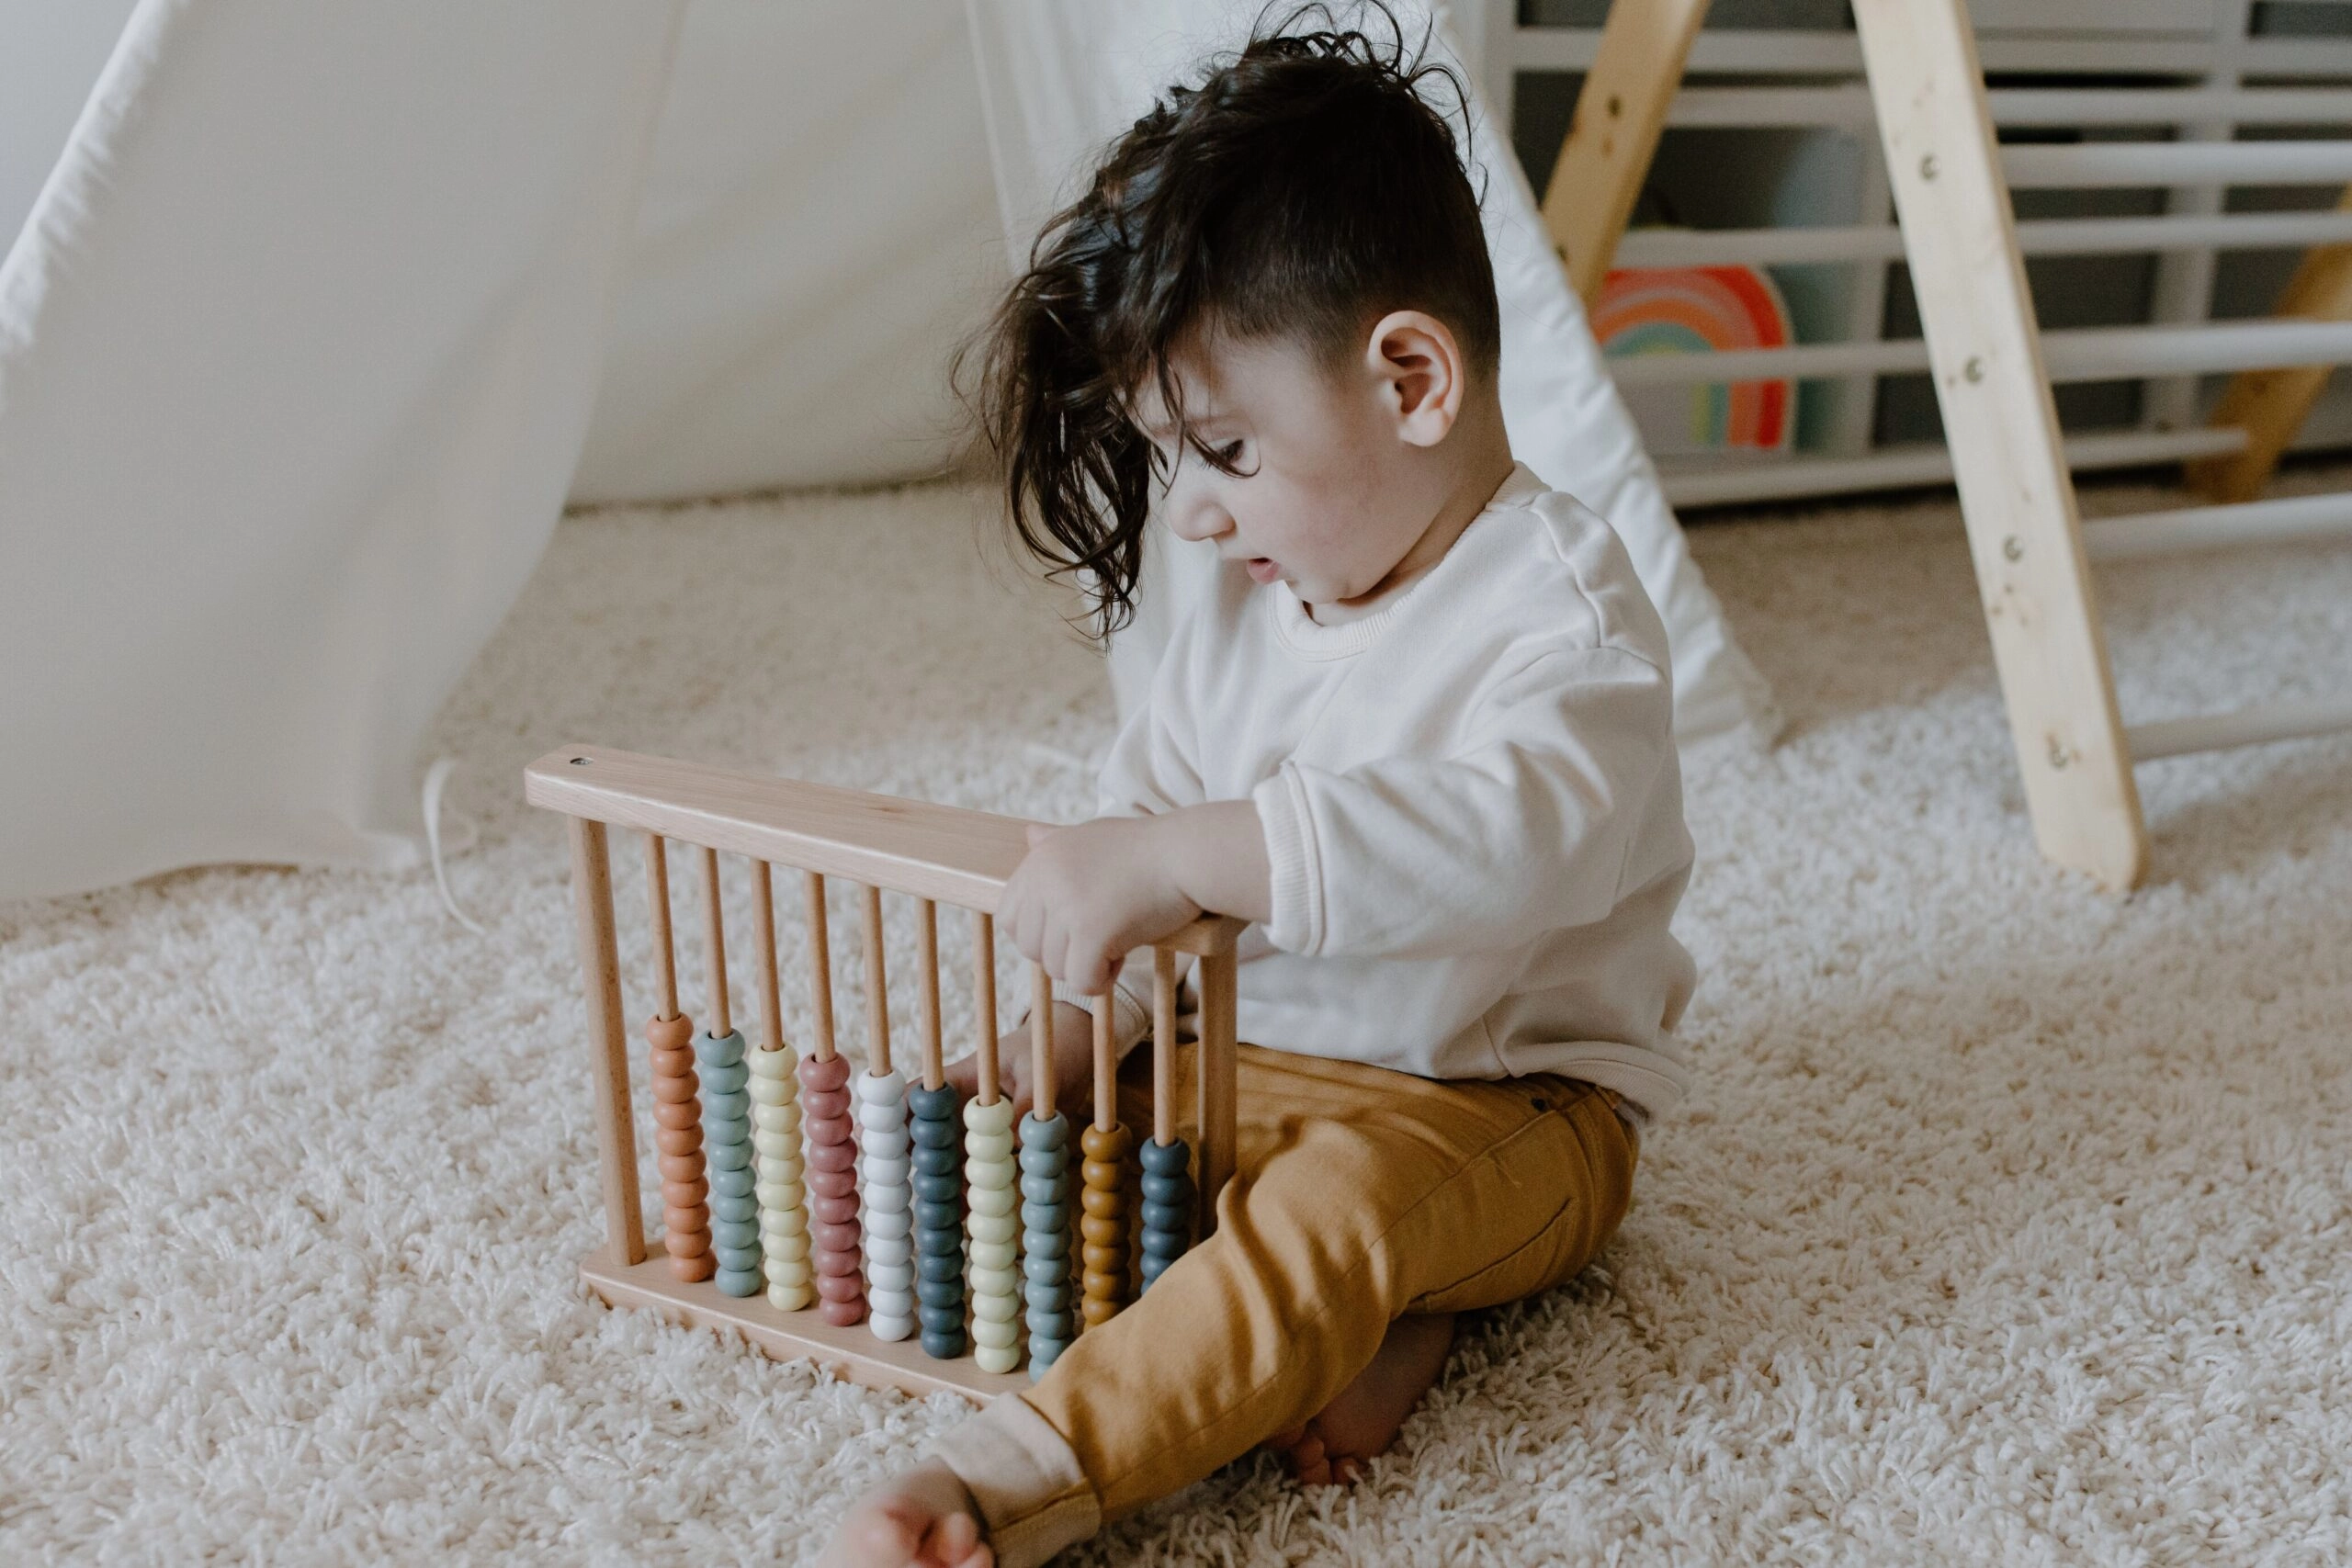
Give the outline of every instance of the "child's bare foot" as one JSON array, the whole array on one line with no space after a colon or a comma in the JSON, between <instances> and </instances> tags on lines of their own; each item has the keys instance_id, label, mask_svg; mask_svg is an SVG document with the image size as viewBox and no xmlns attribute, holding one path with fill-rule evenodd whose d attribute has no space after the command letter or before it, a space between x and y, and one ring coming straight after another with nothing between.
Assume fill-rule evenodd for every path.
<instances>
[{"instance_id":1,"label":"child's bare foot","mask_svg":"<svg viewBox=\"0 0 2352 1568\"><path fill-rule=\"evenodd\" d=\"M1265 1445L1280 1455L1295 1478L1304 1484L1337 1484L1359 1480L1365 1461L1391 1446L1408 1416L1442 1372L1453 1338L1453 1314L1405 1315L1392 1323L1372 1363L1323 1409L1299 1428L1275 1436Z\"/></svg>"},{"instance_id":2,"label":"child's bare foot","mask_svg":"<svg viewBox=\"0 0 2352 1568\"><path fill-rule=\"evenodd\" d=\"M930 1459L876 1486L854 1502L818 1562L820 1568L992 1568L993 1551L980 1538L980 1524L974 1501L959 1478L941 1460Z\"/></svg>"}]
</instances>

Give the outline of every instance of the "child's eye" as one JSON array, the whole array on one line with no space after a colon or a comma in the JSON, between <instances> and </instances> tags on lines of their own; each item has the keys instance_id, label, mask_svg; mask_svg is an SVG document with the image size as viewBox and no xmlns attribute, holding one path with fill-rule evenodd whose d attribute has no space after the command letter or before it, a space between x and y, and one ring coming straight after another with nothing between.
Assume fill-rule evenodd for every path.
<instances>
[{"instance_id":1,"label":"child's eye","mask_svg":"<svg viewBox=\"0 0 2352 1568\"><path fill-rule=\"evenodd\" d=\"M1230 468L1238 465L1244 449L1244 442L1236 439L1216 448L1216 457L1220 465Z\"/></svg>"}]
</instances>

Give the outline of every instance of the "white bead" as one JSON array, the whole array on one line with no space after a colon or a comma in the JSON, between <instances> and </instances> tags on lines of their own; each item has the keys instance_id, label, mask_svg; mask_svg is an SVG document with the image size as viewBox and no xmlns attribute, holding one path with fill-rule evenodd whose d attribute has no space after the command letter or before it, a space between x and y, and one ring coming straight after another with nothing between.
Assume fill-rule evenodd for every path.
<instances>
[{"instance_id":1,"label":"white bead","mask_svg":"<svg viewBox=\"0 0 2352 1568\"><path fill-rule=\"evenodd\" d=\"M911 1216L907 1211L867 1208L862 1215L862 1228L868 1237L896 1240L908 1236L911 1232Z\"/></svg>"},{"instance_id":2,"label":"white bead","mask_svg":"<svg viewBox=\"0 0 2352 1568\"><path fill-rule=\"evenodd\" d=\"M876 1310L869 1320L871 1330L875 1337L888 1342L904 1340L911 1336L914 1326L913 1318L906 1315L888 1315Z\"/></svg>"},{"instance_id":3,"label":"white bead","mask_svg":"<svg viewBox=\"0 0 2352 1568\"><path fill-rule=\"evenodd\" d=\"M974 1132L998 1134L1007 1133L1012 1125L1012 1102L1010 1097L1001 1096L992 1103L984 1104L976 1097L964 1101L963 1118L966 1127Z\"/></svg>"},{"instance_id":4,"label":"white bead","mask_svg":"<svg viewBox=\"0 0 2352 1568\"><path fill-rule=\"evenodd\" d=\"M904 1128L865 1129L859 1136L859 1150L870 1159L878 1158L905 1163L910 1156L910 1141Z\"/></svg>"},{"instance_id":5,"label":"white bead","mask_svg":"<svg viewBox=\"0 0 2352 1568\"><path fill-rule=\"evenodd\" d=\"M911 1290L913 1280L912 1266L907 1263L887 1264L870 1264L866 1272L870 1291L904 1293Z\"/></svg>"},{"instance_id":6,"label":"white bead","mask_svg":"<svg viewBox=\"0 0 2352 1568\"><path fill-rule=\"evenodd\" d=\"M1017 1257L1017 1249L1012 1241L983 1241L975 1239L968 1244L968 1256L975 1269L1009 1269L1014 1266Z\"/></svg>"},{"instance_id":7,"label":"white bead","mask_svg":"<svg viewBox=\"0 0 2352 1568\"><path fill-rule=\"evenodd\" d=\"M913 1255L911 1239L904 1236L879 1236L869 1234L865 1238L864 1253L869 1262L903 1263L910 1261Z\"/></svg>"},{"instance_id":8,"label":"white bead","mask_svg":"<svg viewBox=\"0 0 2352 1568\"><path fill-rule=\"evenodd\" d=\"M977 1242L1010 1242L1017 1235L1020 1228L1017 1216L1009 1213L1002 1215L989 1215L976 1212L967 1217L967 1233Z\"/></svg>"},{"instance_id":9,"label":"white bead","mask_svg":"<svg viewBox=\"0 0 2352 1568\"><path fill-rule=\"evenodd\" d=\"M902 1156L870 1156L860 1162L860 1176L863 1184L869 1187L883 1187L904 1189L910 1186L910 1160Z\"/></svg>"},{"instance_id":10,"label":"white bead","mask_svg":"<svg viewBox=\"0 0 2352 1568\"><path fill-rule=\"evenodd\" d=\"M855 1079L856 1100L870 1105L903 1105L906 1092L906 1081L903 1076L895 1070L886 1076L870 1073L859 1074Z\"/></svg>"}]
</instances>

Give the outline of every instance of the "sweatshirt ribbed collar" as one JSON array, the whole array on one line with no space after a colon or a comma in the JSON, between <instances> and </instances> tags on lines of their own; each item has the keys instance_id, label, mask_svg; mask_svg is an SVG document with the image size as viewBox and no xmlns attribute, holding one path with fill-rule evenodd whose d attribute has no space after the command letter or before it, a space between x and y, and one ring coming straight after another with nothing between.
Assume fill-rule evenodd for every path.
<instances>
[{"instance_id":1,"label":"sweatshirt ribbed collar","mask_svg":"<svg viewBox=\"0 0 2352 1568\"><path fill-rule=\"evenodd\" d=\"M1349 657L1372 646L1463 552L1461 547L1470 531L1497 512L1520 508L1547 487L1524 463L1515 463L1510 473L1448 550L1447 554L1394 600L1371 615L1330 626L1314 621L1288 581L1271 584L1266 597L1279 639L1293 651L1312 660Z\"/></svg>"}]
</instances>

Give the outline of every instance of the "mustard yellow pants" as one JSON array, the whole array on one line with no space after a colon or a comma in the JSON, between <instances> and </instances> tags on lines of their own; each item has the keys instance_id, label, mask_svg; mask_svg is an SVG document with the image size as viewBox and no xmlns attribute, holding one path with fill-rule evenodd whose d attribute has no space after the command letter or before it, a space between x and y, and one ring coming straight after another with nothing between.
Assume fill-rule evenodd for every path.
<instances>
[{"instance_id":1,"label":"mustard yellow pants","mask_svg":"<svg viewBox=\"0 0 2352 1568\"><path fill-rule=\"evenodd\" d=\"M1316 1414L1370 1363L1391 1322L1404 1314L1456 1312L1510 1302L1573 1278L1612 1234L1627 1210L1637 1151L1606 1089L1558 1076L1445 1081L1244 1044L1238 1050L1237 1173L1217 1201L1216 1229L1115 1318L1080 1336L1033 1389L993 1403L933 1449L972 1490L1001 1565L1023 1568L1096 1532L1102 1524L1179 1490ZM1121 1072L1122 1117L1141 1137L1149 1126L1148 1051L1131 1055ZM1191 1046L1177 1062L1179 1084L1193 1082Z\"/></svg>"}]
</instances>

